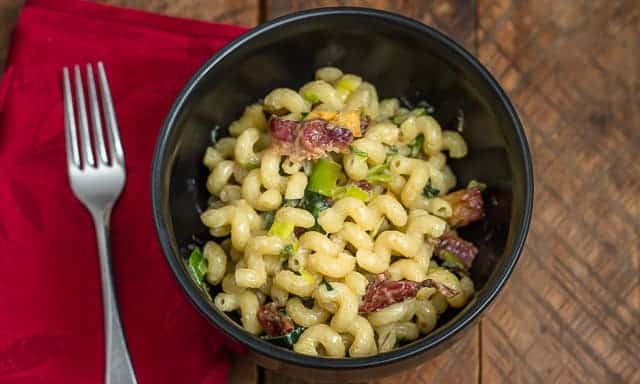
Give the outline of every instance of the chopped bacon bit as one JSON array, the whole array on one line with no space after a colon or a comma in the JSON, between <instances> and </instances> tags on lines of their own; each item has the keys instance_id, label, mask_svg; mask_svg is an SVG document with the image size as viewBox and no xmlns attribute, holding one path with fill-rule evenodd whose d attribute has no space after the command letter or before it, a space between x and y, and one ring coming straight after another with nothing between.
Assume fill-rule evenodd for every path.
<instances>
[{"instance_id":1,"label":"chopped bacon bit","mask_svg":"<svg viewBox=\"0 0 640 384\"><path fill-rule=\"evenodd\" d=\"M353 184L357 186L361 189L368 192L371 191L372 191L373 187L368 181L364 180L358 180L360 181L355 181Z\"/></svg>"},{"instance_id":2,"label":"chopped bacon bit","mask_svg":"<svg viewBox=\"0 0 640 384\"><path fill-rule=\"evenodd\" d=\"M300 227L295 227L294 229L294 233L297 238L298 238L308 231L306 228Z\"/></svg>"},{"instance_id":3,"label":"chopped bacon bit","mask_svg":"<svg viewBox=\"0 0 640 384\"><path fill-rule=\"evenodd\" d=\"M292 320L286 315L280 312L275 301L261 306L257 314L258 320L266 334L272 337L286 335L294 330L294 325Z\"/></svg>"},{"instance_id":4,"label":"chopped bacon bit","mask_svg":"<svg viewBox=\"0 0 640 384\"><path fill-rule=\"evenodd\" d=\"M274 117L269 120L270 125L269 128L271 136L276 140L282 141L284 142L293 143L295 140L299 123L296 121L277 118Z\"/></svg>"},{"instance_id":5,"label":"chopped bacon bit","mask_svg":"<svg viewBox=\"0 0 640 384\"><path fill-rule=\"evenodd\" d=\"M453 234L448 234L441 237L439 243L435 249L435 254L442 259L441 254L443 251L450 252L463 262L465 266L465 270L468 270L471 266L478 252L478 250L473 243L467 241Z\"/></svg>"},{"instance_id":6,"label":"chopped bacon bit","mask_svg":"<svg viewBox=\"0 0 640 384\"><path fill-rule=\"evenodd\" d=\"M429 279L419 282L407 280L392 281L387 279L384 274L380 274L372 281L368 285L362 303L359 308L359 313L368 313L377 311L395 303L401 302L409 298L415 297L418 291L424 287L430 287L438 289L439 292L448 297L452 297L458 294L459 292L433 280Z\"/></svg>"},{"instance_id":7,"label":"chopped bacon bit","mask_svg":"<svg viewBox=\"0 0 640 384\"><path fill-rule=\"evenodd\" d=\"M322 157L328 152L346 152L350 143L353 141L353 135L350 130L336 126L323 119L312 119L299 122L284 120L273 116L270 120L270 132L273 139L273 145L280 153L285 154L295 160L310 159L314 159Z\"/></svg>"},{"instance_id":8,"label":"chopped bacon bit","mask_svg":"<svg viewBox=\"0 0 640 384\"><path fill-rule=\"evenodd\" d=\"M473 188L469 188L450 193L442 197L444 199L449 202L453 211L452 215L448 219L448 224L453 227L462 227L467 225L472 222L482 219L484 217L482 193L480 189L475 187Z\"/></svg>"}]
</instances>

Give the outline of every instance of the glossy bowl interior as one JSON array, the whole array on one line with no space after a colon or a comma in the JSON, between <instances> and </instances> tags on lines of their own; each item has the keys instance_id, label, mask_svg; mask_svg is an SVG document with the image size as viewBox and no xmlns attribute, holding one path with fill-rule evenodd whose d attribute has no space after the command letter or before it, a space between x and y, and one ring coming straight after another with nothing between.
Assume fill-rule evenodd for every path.
<instances>
[{"instance_id":1,"label":"glossy bowl interior","mask_svg":"<svg viewBox=\"0 0 640 384\"><path fill-rule=\"evenodd\" d=\"M419 363L450 341L478 316L502 288L517 260L526 237L532 208L533 184L531 158L522 126L513 107L495 80L468 52L440 33L422 24L394 14L358 8L335 8L304 12L284 17L256 28L234 41L204 64L182 91L167 117L158 140L153 164L152 185L153 210L159 239L170 266L187 295L204 316L227 334L250 348L262 363L272 368L288 368L290 373L313 374L326 379L350 377L359 379L391 373L395 370ZM199 214L206 205L208 195L205 185L208 172L201 162L205 149L210 141L210 130L216 125L226 126L240 115L244 107L262 97L275 87L297 88L313 78L314 70L325 65L338 66L346 72L360 75L377 87L380 98L403 96L425 99L434 105L436 117L444 128L453 129L458 125L458 109L464 111L464 129L462 133L470 148L469 157L451 162L461 187L473 178L484 181L507 202L508 208L491 228L493 235L489 241L484 241L472 272L478 294L463 310L448 315L434 332L391 352L365 358L330 359L305 356L274 346L251 335L212 306L192 282L184 266L187 245L193 242L193 236L207 239L207 229L200 223ZM469 229L469 236L486 234L487 227Z\"/></svg>"}]
</instances>

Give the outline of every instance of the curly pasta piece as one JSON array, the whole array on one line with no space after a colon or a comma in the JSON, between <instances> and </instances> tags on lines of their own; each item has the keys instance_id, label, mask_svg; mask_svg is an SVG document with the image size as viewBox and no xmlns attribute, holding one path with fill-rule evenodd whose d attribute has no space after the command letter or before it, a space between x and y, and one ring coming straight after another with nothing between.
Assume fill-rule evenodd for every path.
<instances>
[{"instance_id":1,"label":"curly pasta piece","mask_svg":"<svg viewBox=\"0 0 640 384\"><path fill-rule=\"evenodd\" d=\"M321 212L318 218L318 223L327 233L335 233L341 230L347 217L351 217L359 226L365 230L371 230L377 222L377 212L367 207L363 201L353 197L345 197L335 202L333 206Z\"/></svg>"},{"instance_id":2,"label":"curly pasta piece","mask_svg":"<svg viewBox=\"0 0 640 384\"><path fill-rule=\"evenodd\" d=\"M319 306L315 302L312 308L306 308L299 297L293 297L286 302L286 311L296 324L306 327L310 327L314 325L324 323L328 320L330 313Z\"/></svg>"},{"instance_id":3,"label":"curly pasta piece","mask_svg":"<svg viewBox=\"0 0 640 384\"><path fill-rule=\"evenodd\" d=\"M237 268L235 272L236 284L241 287L250 288L258 288L265 284L267 279L267 272L264 257L266 255L279 255L284 245L283 241L278 236L258 236L251 239L247 244L245 251L245 258L247 265L245 268Z\"/></svg>"},{"instance_id":4,"label":"curly pasta piece","mask_svg":"<svg viewBox=\"0 0 640 384\"><path fill-rule=\"evenodd\" d=\"M208 241L203 248L203 256L207 261L207 265L206 280L211 284L215 285L221 282L226 272L227 264L227 255L221 246L212 241Z\"/></svg>"},{"instance_id":5,"label":"curly pasta piece","mask_svg":"<svg viewBox=\"0 0 640 384\"><path fill-rule=\"evenodd\" d=\"M239 136L244 131L249 128L253 128L264 132L267 128L267 121L264 115L263 108L260 104L254 104L245 108L243 115L229 126L229 132L231 136Z\"/></svg>"},{"instance_id":6,"label":"curly pasta piece","mask_svg":"<svg viewBox=\"0 0 640 384\"><path fill-rule=\"evenodd\" d=\"M217 141L214 146L207 147L203 160L203 164L211 171L217 164L223 160L233 157L236 139L232 137L225 137Z\"/></svg>"},{"instance_id":7,"label":"curly pasta piece","mask_svg":"<svg viewBox=\"0 0 640 384\"><path fill-rule=\"evenodd\" d=\"M378 352L373 328L367 319L361 316L357 316L355 320L351 322L350 326L344 332L353 336L353 342L351 342L349 349L349 355L353 357L361 357L373 355Z\"/></svg>"},{"instance_id":8,"label":"curly pasta piece","mask_svg":"<svg viewBox=\"0 0 640 384\"><path fill-rule=\"evenodd\" d=\"M307 100L315 102L319 101L326 105L329 108L338 111L342 110L343 106L343 103L341 99L338 95L335 88L330 84L323 80L316 80L308 83L301 87L298 93Z\"/></svg>"},{"instance_id":9,"label":"curly pasta piece","mask_svg":"<svg viewBox=\"0 0 640 384\"><path fill-rule=\"evenodd\" d=\"M331 328L339 332L346 331L358 315L358 298L344 283L332 282L329 284L323 284L318 287L314 295L314 297L319 306L334 314L330 323Z\"/></svg>"},{"instance_id":10,"label":"curly pasta piece","mask_svg":"<svg viewBox=\"0 0 640 384\"><path fill-rule=\"evenodd\" d=\"M255 209L261 211L268 211L276 209L282 204L282 196L279 190L275 189L268 189L262 193L261 189L262 185L260 175L260 170L256 169L250 171L243 181L242 186L242 197Z\"/></svg>"},{"instance_id":11,"label":"curly pasta piece","mask_svg":"<svg viewBox=\"0 0 640 384\"><path fill-rule=\"evenodd\" d=\"M443 147L442 129L436 120L430 116L411 116L404 121L400 127L401 135L401 142L408 143L414 140L419 134L423 134L424 138L423 149L424 153L428 155L439 152Z\"/></svg>"},{"instance_id":12,"label":"curly pasta piece","mask_svg":"<svg viewBox=\"0 0 640 384\"><path fill-rule=\"evenodd\" d=\"M345 357L345 347L340 335L330 327L325 324L318 324L312 326L305 330L294 345L292 349L296 352L312 356L319 356L318 346L322 346L325 352L328 357Z\"/></svg>"},{"instance_id":13,"label":"curly pasta piece","mask_svg":"<svg viewBox=\"0 0 640 384\"><path fill-rule=\"evenodd\" d=\"M299 94L293 90L286 88L276 88L269 93L264 99L264 105L267 110L274 112L278 112L284 110L294 113L300 113L309 112L311 108L311 104L307 101Z\"/></svg>"},{"instance_id":14,"label":"curly pasta piece","mask_svg":"<svg viewBox=\"0 0 640 384\"><path fill-rule=\"evenodd\" d=\"M322 279L320 275L304 271L300 274L297 274L289 270L282 270L275 274L273 282L276 285L280 288L294 295L301 297L311 297L320 283Z\"/></svg>"}]
</instances>

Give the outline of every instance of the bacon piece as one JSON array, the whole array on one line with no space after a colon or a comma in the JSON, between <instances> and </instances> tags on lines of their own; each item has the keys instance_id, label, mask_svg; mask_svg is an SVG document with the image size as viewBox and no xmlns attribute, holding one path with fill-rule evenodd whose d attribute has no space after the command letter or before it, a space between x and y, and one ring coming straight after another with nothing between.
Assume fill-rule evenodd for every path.
<instances>
[{"instance_id":1,"label":"bacon piece","mask_svg":"<svg viewBox=\"0 0 640 384\"><path fill-rule=\"evenodd\" d=\"M326 152L346 152L350 143L353 141L353 135L350 130L335 125L323 119L312 119L299 122L281 119L275 116L270 119L270 133L273 140L273 145L281 154L289 156L292 160L313 159L319 158L325 156Z\"/></svg>"},{"instance_id":2,"label":"bacon piece","mask_svg":"<svg viewBox=\"0 0 640 384\"><path fill-rule=\"evenodd\" d=\"M373 187L368 181L364 180L359 180L352 183L357 186L361 189L368 192L372 191Z\"/></svg>"},{"instance_id":3,"label":"bacon piece","mask_svg":"<svg viewBox=\"0 0 640 384\"><path fill-rule=\"evenodd\" d=\"M468 188L453 192L441 197L444 199L451 205L453 213L447 220L449 225L454 228L466 226L470 223L484 218L482 193L479 188Z\"/></svg>"},{"instance_id":4,"label":"bacon piece","mask_svg":"<svg viewBox=\"0 0 640 384\"><path fill-rule=\"evenodd\" d=\"M299 124L297 121L281 119L276 117L272 117L269 122L269 130L271 135L274 140L290 143L294 142L296 137Z\"/></svg>"},{"instance_id":5,"label":"bacon piece","mask_svg":"<svg viewBox=\"0 0 640 384\"><path fill-rule=\"evenodd\" d=\"M441 237L439 242L435 249L435 253L439 258L443 259L445 258L441 256L443 252L450 252L463 262L465 267L464 270L468 270L471 266L478 252L478 250L473 243L467 241L453 234L448 234Z\"/></svg>"},{"instance_id":6,"label":"bacon piece","mask_svg":"<svg viewBox=\"0 0 640 384\"><path fill-rule=\"evenodd\" d=\"M280 312L275 301L261 306L257 314L257 318L263 329L268 336L275 337L285 335L293 331L294 327L293 321L286 315Z\"/></svg>"},{"instance_id":7,"label":"bacon piece","mask_svg":"<svg viewBox=\"0 0 640 384\"><path fill-rule=\"evenodd\" d=\"M421 282L406 280L392 281L387 279L384 274L380 274L372 281L368 285L362 303L359 308L359 313L368 313L377 311L395 303L401 302L409 298L415 297L418 291L424 287L430 287L438 289L439 292L448 297L452 297L458 294L459 292L433 280L427 279Z\"/></svg>"}]
</instances>

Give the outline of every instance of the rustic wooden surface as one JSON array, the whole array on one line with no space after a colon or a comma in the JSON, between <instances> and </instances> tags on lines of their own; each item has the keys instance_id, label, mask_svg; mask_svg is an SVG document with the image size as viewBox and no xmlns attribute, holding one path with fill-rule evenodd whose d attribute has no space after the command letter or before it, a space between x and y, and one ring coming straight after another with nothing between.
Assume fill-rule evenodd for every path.
<instances>
[{"instance_id":1,"label":"rustic wooden surface","mask_svg":"<svg viewBox=\"0 0 640 384\"><path fill-rule=\"evenodd\" d=\"M351 5L374 7L403 13L443 30L473 51L501 82L521 112L535 161L535 213L524 255L506 288L478 325L447 352L411 371L375 382L381 383L640 383L640 163L636 160L640 139L640 8L637 1L540 0L396 0L331 0L103 0L108 3L179 16L250 26L296 10L322 6ZM9 34L23 0L0 0L0 73L9 47ZM269 372L259 372L249 362L238 360L232 380L237 383L300 383Z\"/></svg>"}]
</instances>

